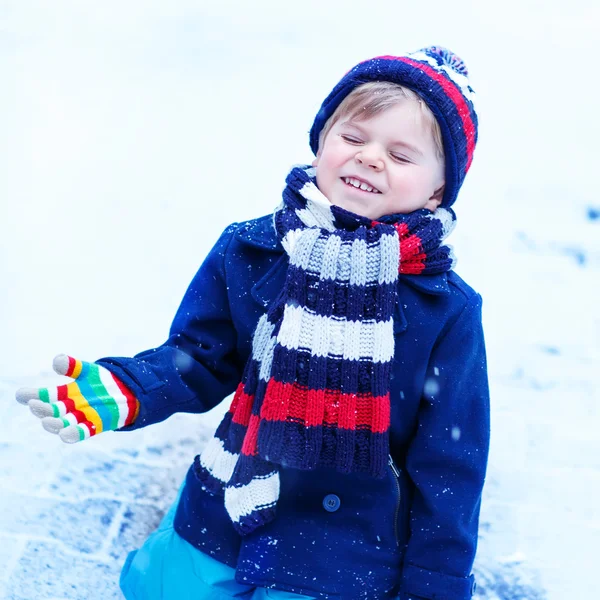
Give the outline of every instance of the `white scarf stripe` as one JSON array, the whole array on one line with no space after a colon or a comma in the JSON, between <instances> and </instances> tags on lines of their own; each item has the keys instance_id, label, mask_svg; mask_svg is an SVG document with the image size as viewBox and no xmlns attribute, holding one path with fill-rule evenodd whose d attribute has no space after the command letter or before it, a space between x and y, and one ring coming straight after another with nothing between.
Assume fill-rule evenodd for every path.
<instances>
[{"instance_id":1,"label":"white scarf stripe","mask_svg":"<svg viewBox=\"0 0 600 600\"><path fill-rule=\"evenodd\" d=\"M239 455L228 452L224 447L222 441L215 436L208 442L200 455L200 462L202 466L210 472L213 477L226 484L230 479L238 459Z\"/></svg>"},{"instance_id":2,"label":"white scarf stripe","mask_svg":"<svg viewBox=\"0 0 600 600\"><path fill-rule=\"evenodd\" d=\"M443 232L442 237L445 238L453 231L456 225L456 220L454 220L452 214L447 210L443 208L439 208L432 214L432 218L438 219L442 224Z\"/></svg>"},{"instance_id":3,"label":"white scarf stripe","mask_svg":"<svg viewBox=\"0 0 600 600\"><path fill-rule=\"evenodd\" d=\"M276 345L278 339L274 336L269 338L264 354L260 363L259 379L268 382L271 377L272 361L273 363L274 352Z\"/></svg>"},{"instance_id":4,"label":"white scarf stripe","mask_svg":"<svg viewBox=\"0 0 600 600\"><path fill-rule=\"evenodd\" d=\"M237 487L227 487L225 490L225 507L230 517L234 523L239 523L242 518L252 514L255 511L275 506L279 497L280 485L280 481L279 474L275 471L266 476L253 479L250 483Z\"/></svg>"},{"instance_id":5,"label":"white scarf stripe","mask_svg":"<svg viewBox=\"0 0 600 600\"><path fill-rule=\"evenodd\" d=\"M378 285L389 284L396 282L398 276L400 261L400 248L399 237L396 235L382 235L380 239L380 250L382 259L380 261L377 281Z\"/></svg>"},{"instance_id":6,"label":"white scarf stripe","mask_svg":"<svg viewBox=\"0 0 600 600\"><path fill-rule=\"evenodd\" d=\"M352 266L349 281L350 285L365 286L367 282L367 266L368 262L367 253L367 245L365 240L357 239L352 244L350 261ZM376 256L380 254L380 248L378 245L375 251ZM376 282L378 273L374 278L370 279Z\"/></svg>"},{"instance_id":7,"label":"white scarf stripe","mask_svg":"<svg viewBox=\"0 0 600 600\"><path fill-rule=\"evenodd\" d=\"M321 357L332 356L352 360L370 360L374 362L388 362L394 357L393 319L382 321L350 321L316 314L301 306L294 306L287 304L284 310L283 320L277 338L278 343L291 350L305 349L313 355Z\"/></svg>"},{"instance_id":8,"label":"white scarf stripe","mask_svg":"<svg viewBox=\"0 0 600 600\"><path fill-rule=\"evenodd\" d=\"M335 223L335 219L331 211L331 203L313 183L311 182L305 184L300 193L303 197L307 199L307 205L305 209L298 209L296 212L300 219L309 227L317 227L332 231L336 230Z\"/></svg>"},{"instance_id":9,"label":"white scarf stripe","mask_svg":"<svg viewBox=\"0 0 600 600\"><path fill-rule=\"evenodd\" d=\"M267 312L260 317L253 337L252 348L252 356L255 361L260 361L265 352L265 349L269 344L273 334L275 327L268 319Z\"/></svg>"},{"instance_id":10,"label":"white scarf stripe","mask_svg":"<svg viewBox=\"0 0 600 600\"><path fill-rule=\"evenodd\" d=\"M318 272L320 266L320 271L319 275L321 280L335 280L338 275L338 264L342 247L342 241L340 237L336 235L333 235L328 237L325 242L322 238L319 241L323 247L322 254L322 264L320 265L316 264L316 261L311 261L309 268L313 271Z\"/></svg>"},{"instance_id":11,"label":"white scarf stripe","mask_svg":"<svg viewBox=\"0 0 600 600\"><path fill-rule=\"evenodd\" d=\"M295 250L290 253L290 264L317 275L322 280L332 279L342 283L349 283L359 285L369 285L395 282L398 276L399 258L399 239L397 235L383 234L377 244L370 245L363 239L343 243L338 235L323 237L319 236L314 242L311 253L307 256L307 251L314 238L305 240L298 246L298 242L294 242ZM371 271L366 271L363 263L367 265L379 265L379 269L375 268ZM300 230L294 230L293 234L296 239L302 238ZM385 259L388 255L392 259Z\"/></svg>"},{"instance_id":12,"label":"white scarf stripe","mask_svg":"<svg viewBox=\"0 0 600 600\"><path fill-rule=\"evenodd\" d=\"M290 264L291 264L304 270L308 270L311 258L313 248L321 234L320 228L309 228L296 235L295 247L294 247L290 256Z\"/></svg>"}]
</instances>

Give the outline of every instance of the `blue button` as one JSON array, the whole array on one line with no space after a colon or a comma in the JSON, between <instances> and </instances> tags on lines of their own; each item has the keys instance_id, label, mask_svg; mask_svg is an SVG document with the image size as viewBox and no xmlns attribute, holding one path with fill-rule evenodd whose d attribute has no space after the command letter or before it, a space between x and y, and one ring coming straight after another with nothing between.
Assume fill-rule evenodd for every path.
<instances>
[{"instance_id":1,"label":"blue button","mask_svg":"<svg viewBox=\"0 0 600 600\"><path fill-rule=\"evenodd\" d=\"M340 499L337 495L333 494L328 494L323 501L323 507L329 512L336 512L339 508L341 503Z\"/></svg>"}]
</instances>

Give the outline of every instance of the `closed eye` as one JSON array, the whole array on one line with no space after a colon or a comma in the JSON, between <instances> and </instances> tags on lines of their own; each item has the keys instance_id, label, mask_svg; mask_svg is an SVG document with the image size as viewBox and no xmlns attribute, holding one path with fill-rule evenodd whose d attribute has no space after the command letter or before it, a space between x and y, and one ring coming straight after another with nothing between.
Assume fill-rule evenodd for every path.
<instances>
[{"instance_id":1,"label":"closed eye","mask_svg":"<svg viewBox=\"0 0 600 600\"><path fill-rule=\"evenodd\" d=\"M393 153L390 153L390 155L394 160L403 164L410 164L411 162L409 159L404 156Z\"/></svg>"},{"instance_id":2,"label":"closed eye","mask_svg":"<svg viewBox=\"0 0 600 600\"><path fill-rule=\"evenodd\" d=\"M351 144L355 145L362 144L362 140L359 139L352 136L347 135L343 134L340 134L340 137L345 141Z\"/></svg>"}]
</instances>

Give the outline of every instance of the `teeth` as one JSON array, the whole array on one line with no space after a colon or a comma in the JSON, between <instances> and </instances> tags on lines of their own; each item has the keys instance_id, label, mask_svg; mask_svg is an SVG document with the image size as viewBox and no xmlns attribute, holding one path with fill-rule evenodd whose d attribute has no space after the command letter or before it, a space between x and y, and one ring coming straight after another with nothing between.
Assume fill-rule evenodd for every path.
<instances>
[{"instance_id":1,"label":"teeth","mask_svg":"<svg viewBox=\"0 0 600 600\"><path fill-rule=\"evenodd\" d=\"M345 183L351 185L356 188L361 189L365 191L376 193L380 193L379 190L372 187L365 183L353 178L344 178Z\"/></svg>"}]
</instances>

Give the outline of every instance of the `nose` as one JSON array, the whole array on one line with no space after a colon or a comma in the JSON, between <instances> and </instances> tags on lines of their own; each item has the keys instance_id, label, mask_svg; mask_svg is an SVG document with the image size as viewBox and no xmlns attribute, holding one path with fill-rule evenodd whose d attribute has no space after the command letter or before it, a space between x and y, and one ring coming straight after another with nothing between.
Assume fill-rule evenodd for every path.
<instances>
[{"instance_id":1,"label":"nose","mask_svg":"<svg viewBox=\"0 0 600 600\"><path fill-rule=\"evenodd\" d=\"M371 145L366 145L359 150L355 156L355 160L360 164L370 169L377 171L381 171L384 167L384 163L378 150Z\"/></svg>"}]
</instances>

